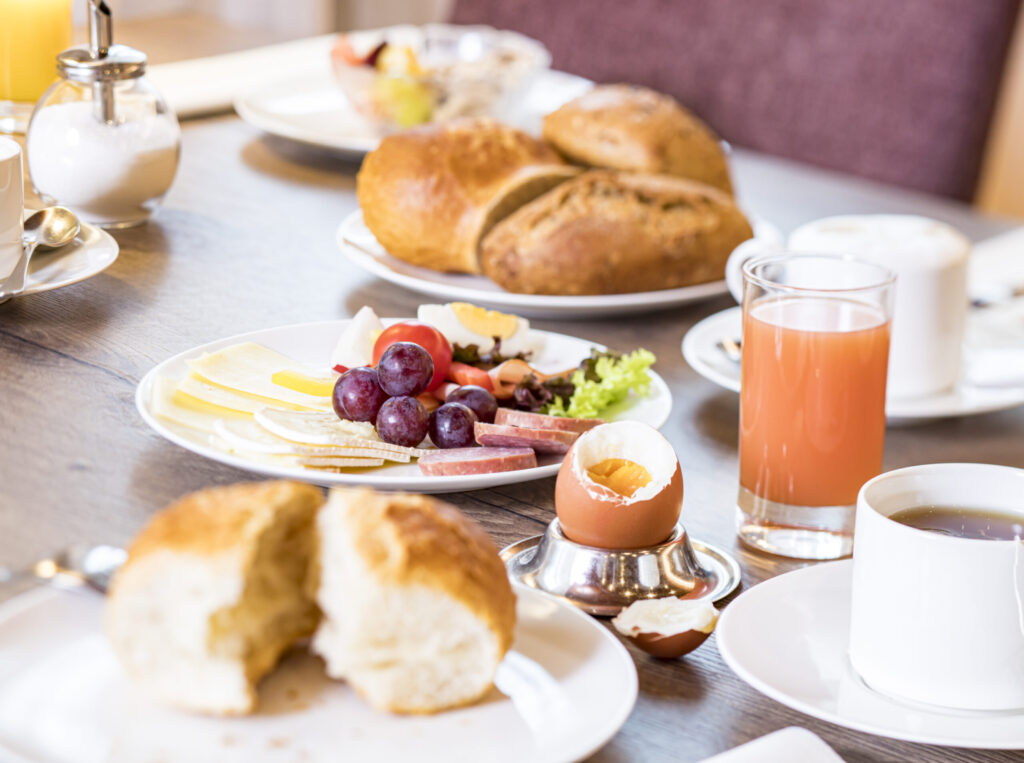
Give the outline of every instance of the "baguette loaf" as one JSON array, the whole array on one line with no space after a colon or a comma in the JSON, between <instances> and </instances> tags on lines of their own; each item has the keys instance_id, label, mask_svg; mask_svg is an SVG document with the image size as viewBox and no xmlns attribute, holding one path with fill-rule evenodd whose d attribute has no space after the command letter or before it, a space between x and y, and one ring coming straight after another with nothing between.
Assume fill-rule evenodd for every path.
<instances>
[{"instance_id":1,"label":"baguette loaf","mask_svg":"<svg viewBox=\"0 0 1024 763\"><path fill-rule=\"evenodd\" d=\"M533 294L586 295L654 291L722 279L727 258L739 243L753 236L751 226L729 196L712 187L680 178L593 170L561 185L516 211L492 229L481 244L481 263L485 274L508 291Z\"/></svg>"},{"instance_id":2,"label":"baguette loaf","mask_svg":"<svg viewBox=\"0 0 1024 763\"><path fill-rule=\"evenodd\" d=\"M731 194L732 188L726 159L720 141L705 124L671 97L643 87L628 85L599 85L544 117L543 137L571 161L587 166L657 174L669 174L702 182Z\"/></svg>"},{"instance_id":3,"label":"baguette loaf","mask_svg":"<svg viewBox=\"0 0 1024 763\"><path fill-rule=\"evenodd\" d=\"M357 176L357 196L367 226L387 252L409 263L441 271L480 273L477 251L481 236L505 215L578 172L562 160L552 148L518 130L487 120L472 120L424 127L385 137L378 148L367 155Z\"/></svg>"}]
</instances>

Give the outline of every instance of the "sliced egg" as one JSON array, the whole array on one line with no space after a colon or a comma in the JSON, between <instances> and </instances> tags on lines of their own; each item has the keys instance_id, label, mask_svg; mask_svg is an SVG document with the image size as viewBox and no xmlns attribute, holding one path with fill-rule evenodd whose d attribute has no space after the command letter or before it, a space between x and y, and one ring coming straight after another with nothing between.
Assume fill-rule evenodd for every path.
<instances>
[{"instance_id":1,"label":"sliced egg","mask_svg":"<svg viewBox=\"0 0 1024 763\"><path fill-rule=\"evenodd\" d=\"M462 302L455 302L442 305L420 305L417 314L418 320L436 328L453 344L464 346L476 345L482 353L493 349L495 339L501 339L500 351L503 355L510 356L534 351L538 342L530 336L529 321L513 314L507 314Z\"/></svg>"},{"instance_id":2,"label":"sliced egg","mask_svg":"<svg viewBox=\"0 0 1024 763\"><path fill-rule=\"evenodd\" d=\"M354 316L342 333L330 356L330 367L340 365L347 369L372 365L374 343L385 328L371 306L363 306Z\"/></svg>"},{"instance_id":3,"label":"sliced egg","mask_svg":"<svg viewBox=\"0 0 1024 763\"><path fill-rule=\"evenodd\" d=\"M718 612L709 599L681 599L673 597L636 601L611 621L617 631L631 640L640 648L656 657L665 658L677 658L692 651L702 644L714 629L718 618Z\"/></svg>"},{"instance_id":4,"label":"sliced egg","mask_svg":"<svg viewBox=\"0 0 1024 763\"><path fill-rule=\"evenodd\" d=\"M556 513L563 531L570 540L587 546L618 549L650 547L667 540L680 516L683 496L683 483L679 461L670 443L654 428L638 422L623 421L600 425L582 434L568 452L557 477L555 496Z\"/></svg>"}]
</instances>

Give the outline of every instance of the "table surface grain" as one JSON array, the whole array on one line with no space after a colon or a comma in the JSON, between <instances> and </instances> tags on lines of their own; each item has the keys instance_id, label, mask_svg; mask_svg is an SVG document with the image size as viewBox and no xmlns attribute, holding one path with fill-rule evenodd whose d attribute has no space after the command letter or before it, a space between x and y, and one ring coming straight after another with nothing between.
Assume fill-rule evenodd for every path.
<instances>
[{"instance_id":1,"label":"table surface grain","mask_svg":"<svg viewBox=\"0 0 1024 763\"><path fill-rule=\"evenodd\" d=\"M154 511L189 490L254 478L251 474L213 463L163 440L145 426L132 404L136 384L147 370L169 356L217 338L285 324L348 317L366 303L383 316L414 316L419 297L360 272L340 255L333 240L337 225L355 206L355 164L263 135L232 115L185 123L180 173L157 218L141 227L116 233L121 257L107 271L78 285L0 304L0 564L21 565L73 543L127 543ZM785 726L802 725L821 735L847 761L915 760L1020 761L1016 753L956 750L897 742L817 721L762 696L728 671L712 640L685 660L661 663L635 651L641 694L630 719L595 761L699 760ZM702 379L681 359L680 341L692 323L731 304L727 297L700 304L633 317L586 321L534 321L537 327L572 334L625 350L643 344L658 355L657 369L672 389L673 412L663 431L679 452L686 485L684 520L693 536L732 550L743 566L743 589L802 565L749 552L738 546L733 535L733 503L737 479L737 396ZM914 212L947 219L977 241L1010 228L1007 222L983 217L966 207L738 150L734 155L735 180L744 206L788 231L802 222L833 213ZM1024 409L888 430L885 469L929 462L970 461L1024 466ZM500 546L540 531L553 516L553 479L450 496L450 500L484 525ZM0 586L0 600L18 593L20 586Z\"/></svg>"}]
</instances>

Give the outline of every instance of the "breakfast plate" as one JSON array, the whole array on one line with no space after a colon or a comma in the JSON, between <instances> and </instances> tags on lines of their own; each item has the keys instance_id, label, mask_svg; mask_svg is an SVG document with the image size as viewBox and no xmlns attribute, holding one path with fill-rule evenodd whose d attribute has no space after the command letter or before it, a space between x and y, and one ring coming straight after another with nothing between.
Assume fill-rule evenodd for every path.
<instances>
[{"instance_id":1,"label":"breakfast plate","mask_svg":"<svg viewBox=\"0 0 1024 763\"><path fill-rule=\"evenodd\" d=\"M25 289L19 296L44 292L78 283L103 271L118 258L119 247L115 239L103 230L88 223L82 222L80 231L73 242L57 250L39 250L31 258L25 284Z\"/></svg>"},{"instance_id":2,"label":"breakfast plate","mask_svg":"<svg viewBox=\"0 0 1024 763\"><path fill-rule=\"evenodd\" d=\"M724 280L658 291L603 295L537 295L508 292L483 275L447 273L412 265L390 255L379 243L364 223L361 211L357 210L346 217L337 231L338 245L349 261L366 271L384 280L416 292L449 301L466 301L535 318L604 318L612 315L640 313L679 306L725 294L728 290ZM778 235L772 224L754 220L755 237L774 237Z\"/></svg>"},{"instance_id":3,"label":"breakfast plate","mask_svg":"<svg viewBox=\"0 0 1024 763\"><path fill-rule=\"evenodd\" d=\"M985 712L952 710L891 699L869 688L854 672L848 661L852 560L813 565L769 580L743 593L726 608L716 628L718 648L729 667L747 683L770 698L808 715L859 731L918 743L970 748L1024 749L1024 712Z\"/></svg>"},{"instance_id":4,"label":"breakfast plate","mask_svg":"<svg viewBox=\"0 0 1024 763\"><path fill-rule=\"evenodd\" d=\"M348 685L326 679L321 661L302 652L292 652L260 687L260 710L250 717L203 717L159 706L138 692L123 673L102 633L102 597L89 590L44 588L13 598L0 608L0 758L6 761L81 763L117 760L248 762L366 760L419 760L560 761L586 758L606 743L626 721L637 699L637 676L633 661L614 635L588 616L541 593L518 588L517 625L513 645L497 672L494 689L479 704L435 715L401 716L373 711Z\"/></svg>"},{"instance_id":5,"label":"breakfast plate","mask_svg":"<svg viewBox=\"0 0 1024 763\"><path fill-rule=\"evenodd\" d=\"M379 130L357 112L345 96L330 69L330 61L325 57L322 70L297 74L272 82L236 100L234 106L237 113L246 122L270 134L330 151L347 158L358 159L378 146L382 136ZM581 77L553 70L543 70L537 73L514 112L498 114L502 121L539 135L541 117L589 89L593 82Z\"/></svg>"},{"instance_id":6,"label":"breakfast plate","mask_svg":"<svg viewBox=\"0 0 1024 763\"><path fill-rule=\"evenodd\" d=\"M214 447L209 434L173 423L157 416L154 411L154 389L161 378L182 379L189 373L188 360L243 342L253 342L285 355L306 366L328 369L332 349L350 320L339 320L294 325L252 332L215 341L183 352L159 364L142 378L136 392L136 406L146 423L166 439L190 451L227 465L272 477L296 479L325 486L349 484L364 485L385 490L407 490L426 493L453 492L486 488L555 476L561 464L562 455L538 455L537 467L484 474L430 476L422 474L416 464L399 464L339 472L272 463ZM639 421L657 428L666 422L671 410L671 394L664 380L652 370L649 395L641 397L633 396L602 415L611 420L622 419ZM556 372L589 356L591 349L605 350L602 345L556 333L533 330L529 336L538 338L541 344L530 363L540 370Z\"/></svg>"},{"instance_id":7,"label":"breakfast plate","mask_svg":"<svg viewBox=\"0 0 1024 763\"><path fill-rule=\"evenodd\" d=\"M1016 386L985 386L972 380L979 378L972 366L976 356L966 351L964 359L965 369L960 383L951 391L915 398L888 398L886 406L887 421L894 424L979 414L1011 408L1024 404L1024 384ZM682 355L697 373L718 385L735 392L740 390L740 363L731 357L721 345L721 340L739 338L742 333L742 307L737 306L716 313L695 324L687 333L682 342ZM967 321L970 336L972 317Z\"/></svg>"}]
</instances>

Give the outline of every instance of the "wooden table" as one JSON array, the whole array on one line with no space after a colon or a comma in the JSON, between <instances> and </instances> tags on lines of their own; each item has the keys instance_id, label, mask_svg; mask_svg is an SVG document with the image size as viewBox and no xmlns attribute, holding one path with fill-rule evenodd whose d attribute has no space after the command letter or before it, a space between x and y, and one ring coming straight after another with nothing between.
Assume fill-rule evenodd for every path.
<instances>
[{"instance_id":1,"label":"wooden table","mask_svg":"<svg viewBox=\"0 0 1024 763\"><path fill-rule=\"evenodd\" d=\"M170 355L223 336L291 323L347 317L368 303L382 316L413 316L419 297L355 270L339 253L333 239L339 220L354 207L354 164L261 135L232 116L186 123L181 171L160 215L144 227L117 233L121 257L108 271L82 284L0 305L0 563L24 564L67 545L100 542L125 544L155 510L187 491L254 477L206 460L164 441L145 426L132 403L136 384L147 370ZM848 760L1020 760L1015 754L958 751L896 742L819 722L763 697L730 673L711 641L685 661L658 662L634 652L640 679L640 699L627 725L595 759L603 761L698 760L790 724L811 728ZM684 519L693 535L732 550L743 564L743 588L801 565L751 553L737 546L733 533L733 503L737 479L737 396L702 379L681 359L680 340L694 322L732 303L722 298L695 306L606 321L536 321L536 325L626 349L642 344L653 350L674 397L673 413L663 430L679 452L686 484ZM1009 228L1007 223L983 218L965 207L740 151L735 156L736 180L746 206L785 230L822 215L849 212L918 212L945 219L978 240ZM1024 467L1024 408L1013 411L888 430L886 469L927 462L978 461ZM540 532L553 515L553 479L450 496L451 500L487 527L499 545ZM0 587L0 600L15 594L18 586Z\"/></svg>"}]
</instances>

